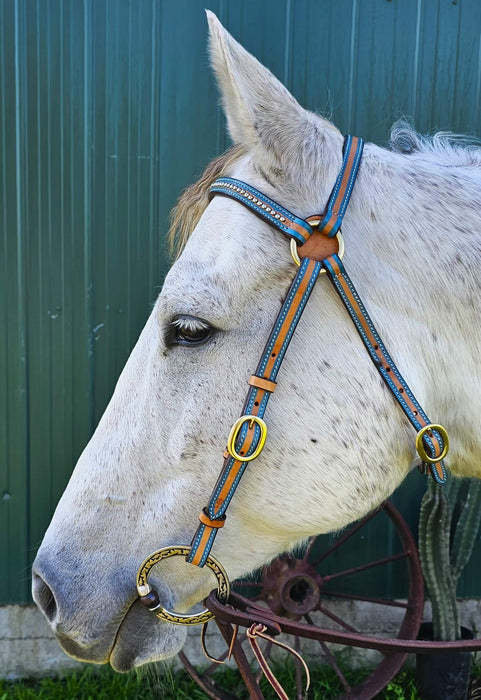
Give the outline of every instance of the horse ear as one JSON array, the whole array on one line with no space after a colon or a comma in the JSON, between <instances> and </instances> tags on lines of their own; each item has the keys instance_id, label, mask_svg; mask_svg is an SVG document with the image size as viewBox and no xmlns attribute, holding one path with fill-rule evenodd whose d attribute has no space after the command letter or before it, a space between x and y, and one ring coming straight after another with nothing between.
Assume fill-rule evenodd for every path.
<instances>
[{"instance_id":1,"label":"horse ear","mask_svg":"<svg viewBox=\"0 0 481 700\"><path fill-rule=\"evenodd\" d=\"M291 94L273 74L250 54L227 32L214 14L207 10L210 39L209 45L211 61L219 86L230 135L234 143L258 150L260 156L268 157L271 166L285 169L289 163L298 166L307 150L316 150L322 131L326 129L340 137L338 130L329 122L303 109Z\"/></svg>"}]
</instances>

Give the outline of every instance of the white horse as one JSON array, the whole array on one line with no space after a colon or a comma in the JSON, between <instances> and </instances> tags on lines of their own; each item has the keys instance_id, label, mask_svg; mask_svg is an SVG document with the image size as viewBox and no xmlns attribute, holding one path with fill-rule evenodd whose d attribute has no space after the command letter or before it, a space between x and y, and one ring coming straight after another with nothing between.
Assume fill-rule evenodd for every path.
<instances>
[{"instance_id":1,"label":"white horse","mask_svg":"<svg viewBox=\"0 0 481 700\"><path fill-rule=\"evenodd\" d=\"M285 238L231 198L215 197L208 203L208 186L221 174L244 180L302 218L322 212L341 164L343 137L329 121L304 110L274 76L246 52L209 12L211 54L234 147L210 166L200 181L188 190L177 207L182 253L170 271L152 313L120 377L110 404L80 459L48 529L34 565L33 593L66 652L82 660L110 664L119 671L176 654L185 640L185 628L161 622L139 604L134 582L139 563L152 551L166 545L189 544L220 468L229 428L240 413L247 385L295 271ZM427 142L405 128L397 128L391 152L367 143L344 226L346 266L395 361L433 422L443 423L451 438L449 467L459 475L480 476L480 391L481 235L480 229L481 151L438 138ZM414 432L374 367L333 287L325 277L319 280L290 346L266 415L270 433L263 454L249 466L230 507L226 525L219 533L212 552L233 579L255 569L309 536L339 529L376 507L394 491L415 463ZM155 567L155 582L165 607L185 611L213 588L212 573L173 558Z\"/></svg>"}]
</instances>

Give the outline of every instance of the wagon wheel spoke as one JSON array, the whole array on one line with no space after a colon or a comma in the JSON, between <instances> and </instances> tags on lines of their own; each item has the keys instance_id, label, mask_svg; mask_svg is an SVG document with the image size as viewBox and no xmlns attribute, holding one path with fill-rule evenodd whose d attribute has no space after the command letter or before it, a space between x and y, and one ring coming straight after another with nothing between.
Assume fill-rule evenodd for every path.
<instances>
[{"instance_id":1,"label":"wagon wheel spoke","mask_svg":"<svg viewBox=\"0 0 481 700\"><path fill-rule=\"evenodd\" d=\"M301 663L299 659L295 658L296 678L296 684L297 700L304 700L305 695L303 688L303 675L304 671ZM294 639L294 648L297 653L300 653L300 639L296 636Z\"/></svg>"},{"instance_id":2,"label":"wagon wheel spoke","mask_svg":"<svg viewBox=\"0 0 481 700\"><path fill-rule=\"evenodd\" d=\"M317 538L314 536L309 538L308 543L303 555L303 561L307 561L309 558L312 549L314 544L315 544Z\"/></svg>"},{"instance_id":3,"label":"wagon wheel spoke","mask_svg":"<svg viewBox=\"0 0 481 700\"><path fill-rule=\"evenodd\" d=\"M248 597L253 603L263 598L263 582L234 581L233 587L238 590L240 589L243 595ZM256 591L254 594L254 590Z\"/></svg>"},{"instance_id":4,"label":"wagon wheel spoke","mask_svg":"<svg viewBox=\"0 0 481 700\"><path fill-rule=\"evenodd\" d=\"M315 567L316 567L322 562L334 551L341 547L353 536L378 514L379 510L377 510L365 517L356 524L340 537L317 558L310 563ZM312 550L312 543L309 544Z\"/></svg>"},{"instance_id":5,"label":"wagon wheel spoke","mask_svg":"<svg viewBox=\"0 0 481 700\"><path fill-rule=\"evenodd\" d=\"M182 650L178 655L184 667L189 675L206 694L210 698L213 700L236 700L235 696L217 687L214 681L204 673L201 673L193 666Z\"/></svg>"},{"instance_id":6,"label":"wagon wheel spoke","mask_svg":"<svg viewBox=\"0 0 481 700\"><path fill-rule=\"evenodd\" d=\"M390 600L365 596L354 594L340 592L329 589L329 596L332 597L366 602L379 605L402 608L409 608L408 603L400 601Z\"/></svg>"},{"instance_id":7,"label":"wagon wheel spoke","mask_svg":"<svg viewBox=\"0 0 481 700\"><path fill-rule=\"evenodd\" d=\"M318 604L316 610L320 612L334 622L335 622L346 630L354 633L358 633L358 629L350 625L344 621L337 615L329 610L322 604Z\"/></svg>"},{"instance_id":8,"label":"wagon wheel spoke","mask_svg":"<svg viewBox=\"0 0 481 700\"><path fill-rule=\"evenodd\" d=\"M331 652L326 643L321 640L318 640L320 645L327 660L329 664L333 669L340 680L346 691L350 691L350 686L341 670L333 653ZM309 624L313 624L313 620L309 614L304 615L304 617Z\"/></svg>"},{"instance_id":9,"label":"wagon wheel spoke","mask_svg":"<svg viewBox=\"0 0 481 700\"><path fill-rule=\"evenodd\" d=\"M205 675L210 676L216 671L218 670L221 663L212 662L211 665L206 668L203 672ZM229 653L229 649L226 649L223 653L218 656L218 662L224 662L228 657ZM247 636L244 632L243 634L238 634L237 638L241 646L247 638ZM183 652L180 652L179 654L179 655Z\"/></svg>"},{"instance_id":10,"label":"wagon wheel spoke","mask_svg":"<svg viewBox=\"0 0 481 700\"><path fill-rule=\"evenodd\" d=\"M323 577L324 582L326 583L332 580L342 577L350 576L369 569L403 559L409 556L409 552L402 552L398 554L376 560L372 562L347 569Z\"/></svg>"}]
</instances>

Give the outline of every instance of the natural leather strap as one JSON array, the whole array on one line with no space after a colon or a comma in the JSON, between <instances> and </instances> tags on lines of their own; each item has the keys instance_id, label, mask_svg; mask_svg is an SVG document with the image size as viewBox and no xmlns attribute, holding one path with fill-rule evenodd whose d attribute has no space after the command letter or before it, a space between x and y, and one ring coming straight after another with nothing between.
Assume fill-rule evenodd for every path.
<instances>
[{"instance_id":1,"label":"natural leather strap","mask_svg":"<svg viewBox=\"0 0 481 700\"><path fill-rule=\"evenodd\" d=\"M431 423L386 349L352 282L342 262L336 254L324 260L323 266L350 315L359 334L375 366L392 392L407 417L418 432ZM438 431L434 429L425 433L422 439L427 453L434 459L440 456L444 448L444 443L442 437ZM439 483L444 483L446 479L446 472L443 460L429 465L432 476Z\"/></svg>"},{"instance_id":2,"label":"natural leather strap","mask_svg":"<svg viewBox=\"0 0 481 700\"><path fill-rule=\"evenodd\" d=\"M280 311L262 355L255 373L257 377L267 380L269 386L274 383L289 344L321 269L321 263L304 258ZM212 520L223 517L248 463L239 461L228 455L224 462L223 468L209 500L207 512ZM203 566L213 544L218 529L201 521L191 543L191 552L186 560L198 566ZM244 404L242 415L263 418L272 389L251 385ZM257 424L250 426L247 419L239 433L235 448L238 455L243 454L247 457L254 452L260 438L260 430Z\"/></svg>"},{"instance_id":3,"label":"natural leather strap","mask_svg":"<svg viewBox=\"0 0 481 700\"><path fill-rule=\"evenodd\" d=\"M254 623L248 628L246 633L252 649L262 671L279 698L282 700L289 700L289 697L271 669L257 641L258 637L292 654L297 661L304 669L307 678L305 693L307 694L310 684L310 675L309 670L303 658L296 650L284 643L266 633L267 631L267 626L261 623Z\"/></svg>"},{"instance_id":4,"label":"natural leather strap","mask_svg":"<svg viewBox=\"0 0 481 700\"><path fill-rule=\"evenodd\" d=\"M347 208L358 171L364 144L363 140L357 137L347 136L345 139L343 153L343 162L333 190L331 194L325 214L318 226L318 230L331 238L335 236L340 229L343 217Z\"/></svg>"}]
</instances>

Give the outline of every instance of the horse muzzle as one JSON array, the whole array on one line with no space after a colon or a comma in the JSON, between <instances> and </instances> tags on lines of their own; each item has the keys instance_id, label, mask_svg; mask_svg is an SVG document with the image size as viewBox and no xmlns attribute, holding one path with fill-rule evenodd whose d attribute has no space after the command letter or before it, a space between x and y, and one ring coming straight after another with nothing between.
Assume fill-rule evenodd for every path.
<instances>
[{"instance_id":1,"label":"horse muzzle","mask_svg":"<svg viewBox=\"0 0 481 700\"><path fill-rule=\"evenodd\" d=\"M116 671L127 671L142 664L165 659L175 655L183 646L186 636L185 629L160 621L154 617L139 602L128 571L116 576L115 580L108 582L92 578L77 568L69 579L49 563L50 559L41 552L33 564L32 591L34 601L47 619L60 645L65 652L78 660L96 664L110 663ZM166 599L172 598L168 592L162 590Z\"/></svg>"}]
</instances>

